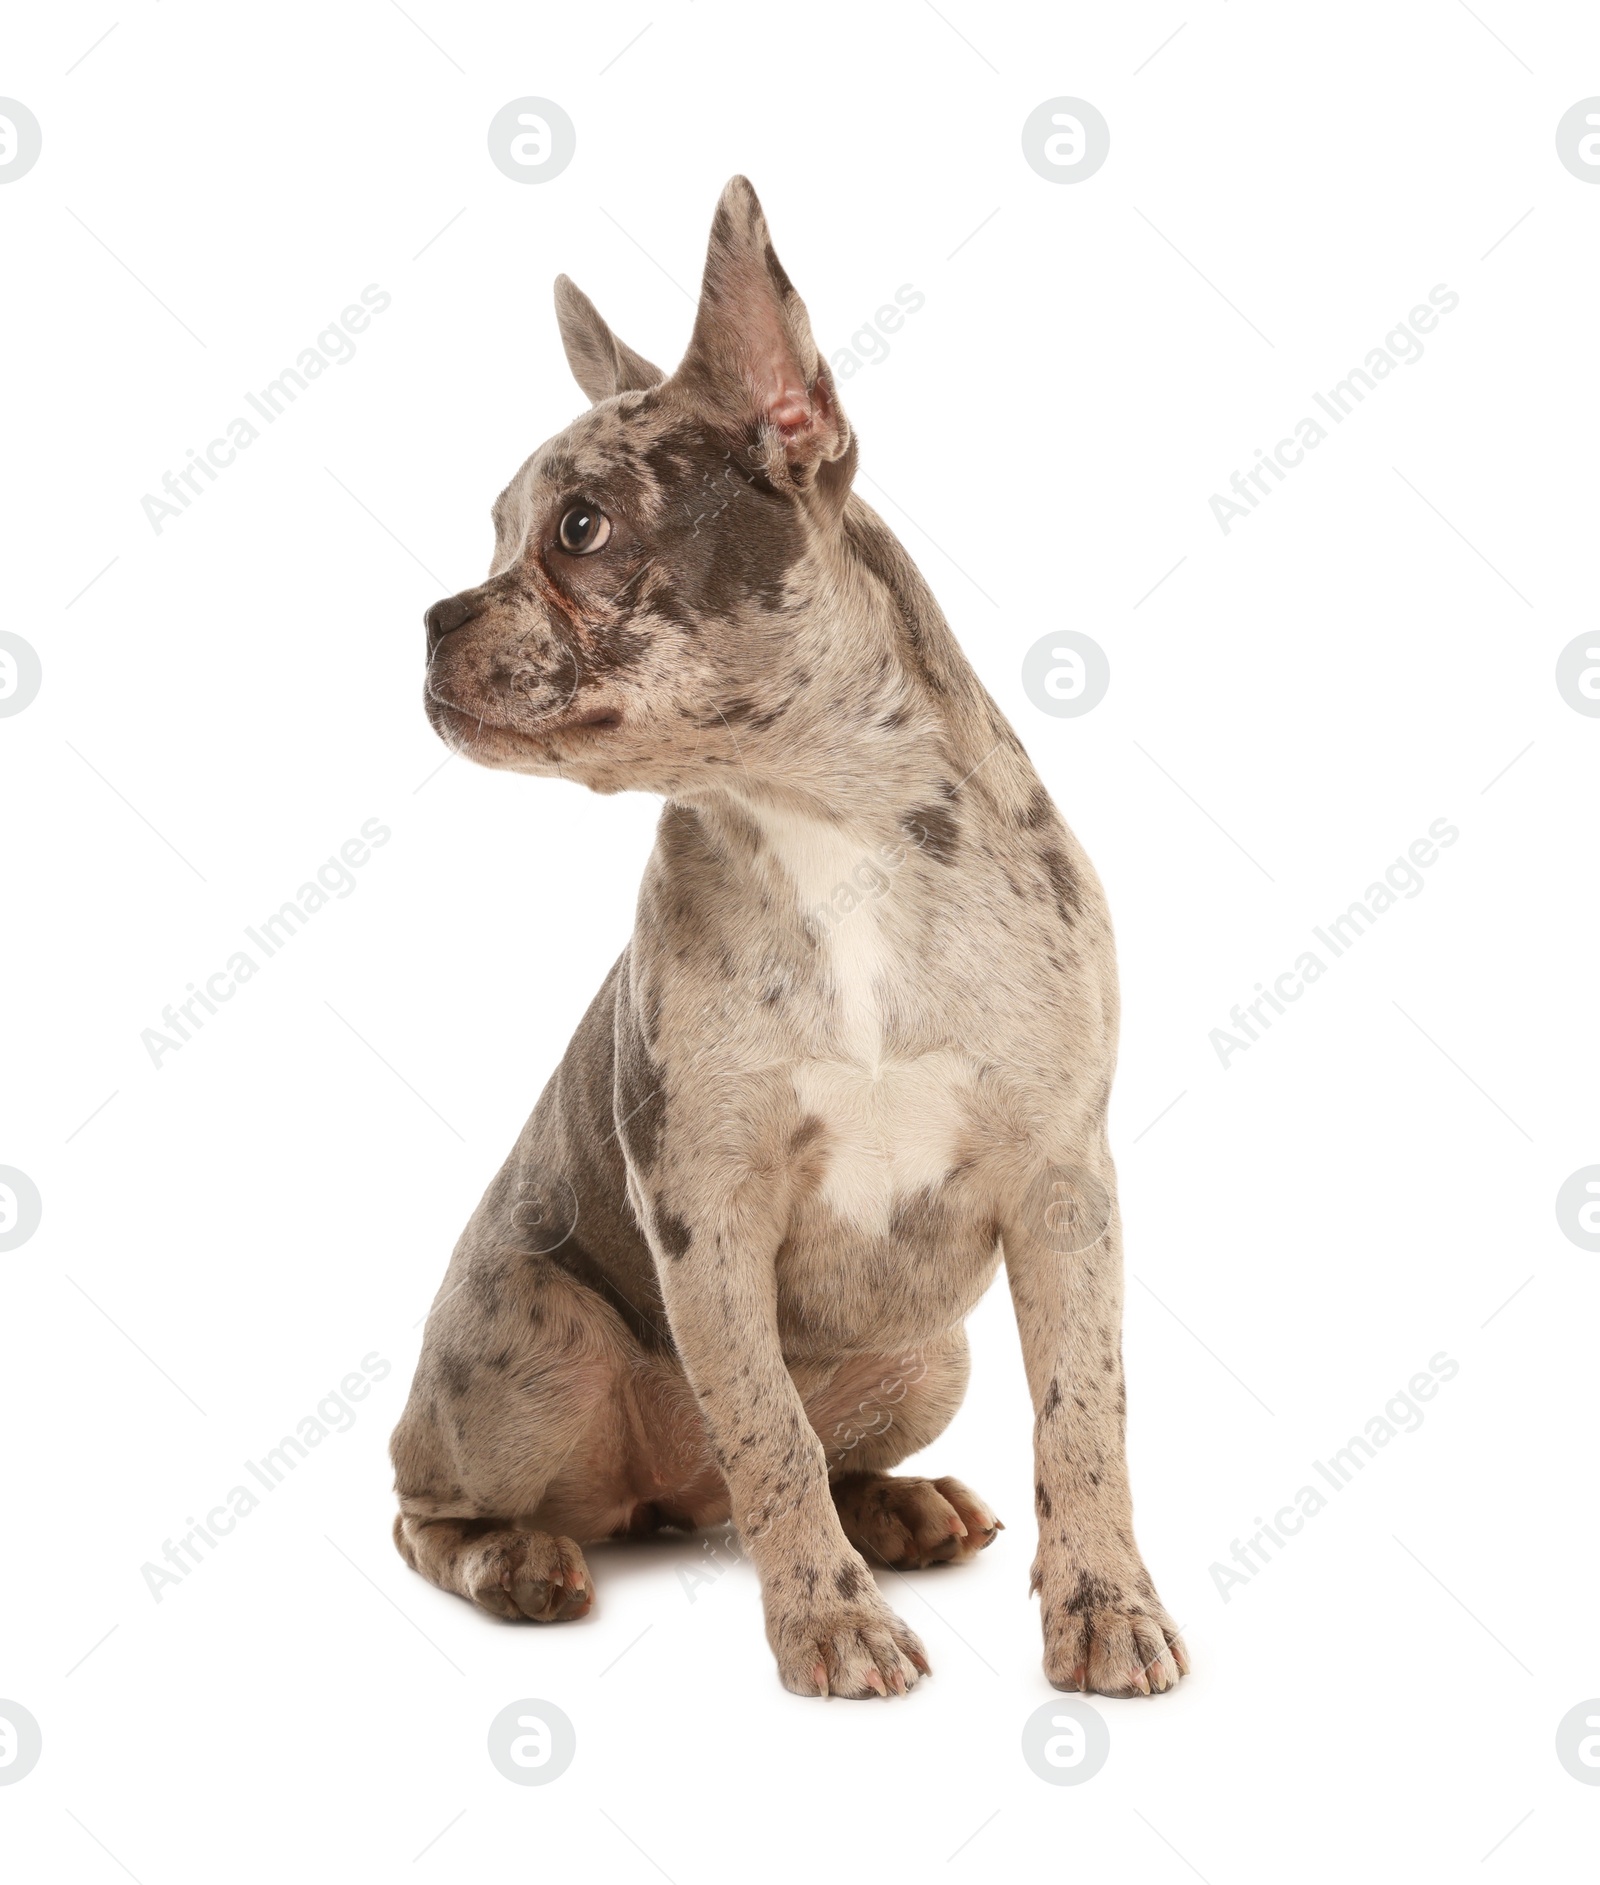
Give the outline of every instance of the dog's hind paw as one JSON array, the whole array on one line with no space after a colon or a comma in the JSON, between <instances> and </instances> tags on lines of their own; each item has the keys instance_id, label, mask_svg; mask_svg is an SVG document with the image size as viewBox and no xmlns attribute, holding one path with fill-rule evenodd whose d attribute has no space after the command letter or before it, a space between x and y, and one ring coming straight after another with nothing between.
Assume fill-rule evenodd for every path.
<instances>
[{"instance_id":1,"label":"dog's hind paw","mask_svg":"<svg viewBox=\"0 0 1600 1885\"><path fill-rule=\"evenodd\" d=\"M846 1536L868 1560L899 1569L919 1569L933 1564L966 1562L991 1543L1003 1525L983 1501L959 1481L948 1477L935 1480L864 1473L843 1475L832 1485L836 1506Z\"/></svg>"},{"instance_id":2,"label":"dog's hind paw","mask_svg":"<svg viewBox=\"0 0 1600 1885\"><path fill-rule=\"evenodd\" d=\"M474 1557L463 1568L471 1600L505 1619L550 1622L574 1620L587 1614L594 1601L593 1583L579 1547L571 1538L507 1531L488 1534L469 1547Z\"/></svg>"}]
</instances>

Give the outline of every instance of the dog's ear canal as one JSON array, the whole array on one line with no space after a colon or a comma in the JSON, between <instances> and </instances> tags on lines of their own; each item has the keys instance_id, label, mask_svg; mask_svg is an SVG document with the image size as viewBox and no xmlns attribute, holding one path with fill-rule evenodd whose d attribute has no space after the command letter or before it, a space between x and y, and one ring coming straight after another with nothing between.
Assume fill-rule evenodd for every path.
<instances>
[{"instance_id":1,"label":"dog's ear canal","mask_svg":"<svg viewBox=\"0 0 1600 1885\"><path fill-rule=\"evenodd\" d=\"M761 206L749 181L738 175L725 187L714 217L697 316L690 346L672 381L694 400L748 435L767 462L780 461L801 476L821 464L842 458L851 445L851 430L839 406L832 377L814 342L806 309L776 255Z\"/></svg>"},{"instance_id":2,"label":"dog's ear canal","mask_svg":"<svg viewBox=\"0 0 1600 1885\"><path fill-rule=\"evenodd\" d=\"M626 390L643 390L664 380L663 372L616 337L591 301L567 276L559 275L555 284L555 301L559 328L566 355L577 382L593 404Z\"/></svg>"}]
</instances>

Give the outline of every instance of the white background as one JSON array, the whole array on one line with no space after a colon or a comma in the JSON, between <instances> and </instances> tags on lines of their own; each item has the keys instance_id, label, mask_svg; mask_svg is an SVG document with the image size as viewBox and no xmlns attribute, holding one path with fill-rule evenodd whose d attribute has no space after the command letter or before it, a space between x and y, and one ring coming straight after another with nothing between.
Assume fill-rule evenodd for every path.
<instances>
[{"instance_id":1,"label":"white background","mask_svg":"<svg viewBox=\"0 0 1600 1885\"><path fill-rule=\"evenodd\" d=\"M0 624L39 650L43 691L1 728L7 903L1 1158L40 1187L43 1226L0 1262L5 1493L0 1690L43 1724L40 1766L0 1796L0 1830L19 1880L539 1876L560 1865L621 1879L932 1870L1234 1881L1562 1876L1593 1843L1600 1798L1557 1764L1556 1723L1600 1688L1593 1620L1596 1263L1557 1227L1557 1187L1596 1159L1593 795L1600 728L1557 694L1556 654L1594 624L1596 189L1557 163L1556 121L1600 85L1600 17L1575 5L1174 3L1052 11L958 3L837 7L200 4L107 3L13 12L0 81L44 126L39 165L0 195L8 417L0 478L9 545ZM905 282L927 296L880 362L842 381L870 499L900 533L1106 881L1120 938L1126 1027L1113 1121L1127 1223L1130 1446L1141 1543L1196 1666L1166 1699L1100 1703L1112 1753L1089 1784L1047 1787L1021 1759L1022 1723L1048 1699L1030 1599L1029 1411L1003 1287L977 1313L970 1401L925 1462L977 1485L1011 1527L973 1567L881 1581L935 1658L936 1678L895 1707L805 1704L777 1686L748 1568L691 1587L698 1542L594 1550L598 1608L581 1626L504 1626L422 1583L391 1550L387 1443L446 1254L626 935L657 806L442 762L420 708L423 607L486 571L489 500L528 452L578 411L551 313L551 278L569 271L636 348L670 367L683 346L716 192L738 170L751 175L823 346L835 354ZM371 817L394 833L337 900L158 1071L139 1037ZM339 1432L158 1605L140 1569L371 1352L393 1369ZM1461 838L1269 1034L1223 1069L1207 1037L1441 816ZM158 536L139 505L372 282L393 296L358 345ZM1255 513L1224 537L1207 504L1442 282L1461 305ZM1210 1570L1441 1350L1460 1373L1299 1538L1224 1604ZM523 1696L556 1702L576 1724L577 1760L553 1786L517 1789L486 1758L489 1719ZM557 99L578 126L575 162L534 188L488 162L490 116L525 93ZM1049 719L1021 691L1022 654L1059 627L1100 641L1113 682L1089 716ZM1023 119L1060 93L1097 104L1113 142L1097 176L1060 188L1022 161Z\"/></svg>"}]
</instances>

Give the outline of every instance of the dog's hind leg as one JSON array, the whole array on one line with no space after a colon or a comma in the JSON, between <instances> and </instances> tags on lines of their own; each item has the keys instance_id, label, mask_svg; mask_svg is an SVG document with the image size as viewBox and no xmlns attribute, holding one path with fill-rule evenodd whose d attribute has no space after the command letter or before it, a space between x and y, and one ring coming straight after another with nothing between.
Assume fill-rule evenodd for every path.
<instances>
[{"instance_id":1,"label":"dog's hind leg","mask_svg":"<svg viewBox=\"0 0 1600 1885\"><path fill-rule=\"evenodd\" d=\"M847 1538L869 1562L903 1570L970 1560L1004 1528L986 1502L956 1479L896 1476L885 1470L927 1447L944 1429L963 1398L970 1368L965 1331L959 1327L903 1353L857 1357L831 1373L826 1383L805 1396L807 1413L827 1452L834 1503Z\"/></svg>"},{"instance_id":2,"label":"dog's hind leg","mask_svg":"<svg viewBox=\"0 0 1600 1885\"><path fill-rule=\"evenodd\" d=\"M561 1622L583 1616L593 1604L593 1585L577 1540L603 1537L616 1528L630 1507L617 1468L625 1452L620 1437L619 1379L626 1376L626 1335L597 1297L542 1260L491 1252L470 1263L442 1295L428 1324L413 1390L391 1441L400 1511L394 1526L395 1545L406 1562L432 1583L502 1617Z\"/></svg>"}]
</instances>

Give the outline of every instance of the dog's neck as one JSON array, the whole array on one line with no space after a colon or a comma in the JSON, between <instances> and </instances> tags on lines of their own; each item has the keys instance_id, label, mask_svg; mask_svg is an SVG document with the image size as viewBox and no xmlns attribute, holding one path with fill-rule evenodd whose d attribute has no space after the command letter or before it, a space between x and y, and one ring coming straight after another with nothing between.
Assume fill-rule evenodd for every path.
<instances>
[{"instance_id":1,"label":"dog's neck","mask_svg":"<svg viewBox=\"0 0 1600 1885\"><path fill-rule=\"evenodd\" d=\"M995 774L1001 800L1027 800L1038 782L914 568L881 523L861 506L842 558L814 588L816 600L794 621L792 658L785 673L773 675L768 708L782 705L768 726L759 713L742 739L738 722L729 724L738 762L681 797L713 825L754 822L773 839L831 825L847 840L887 839L920 811L950 805L976 773Z\"/></svg>"}]
</instances>

